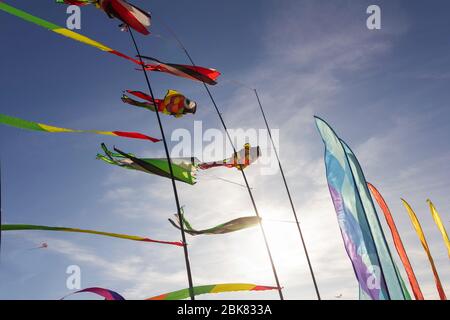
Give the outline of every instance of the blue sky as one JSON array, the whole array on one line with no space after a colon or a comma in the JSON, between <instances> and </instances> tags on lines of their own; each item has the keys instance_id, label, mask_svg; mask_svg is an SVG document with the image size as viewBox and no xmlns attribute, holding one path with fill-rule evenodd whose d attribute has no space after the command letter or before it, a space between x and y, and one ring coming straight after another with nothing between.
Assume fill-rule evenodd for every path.
<instances>
[{"instance_id":1,"label":"blue sky","mask_svg":"<svg viewBox=\"0 0 450 320\"><path fill-rule=\"evenodd\" d=\"M313 115L318 115L327 120L356 153L368 179L382 192L391 208L425 296L437 298L431 271L419 241L400 202L400 196L409 200L422 223L445 289L450 290L449 260L442 240L427 208L426 199L432 198L448 229L450 206L448 199L450 159L447 138L450 134L449 120L450 44L447 36L450 26L447 1L377 1L382 10L382 30L370 31L365 27L367 1L139 1L134 4L150 10L155 18L152 32L162 37L138 37L142 53L170 62L187 63L186 58L158 21L159 16L175 30L199 65L216 68L223 72L222 83L212 89L229 128L265 128L251 92L230 82L234 79L258 88L272 127L280 129L280 153L300 216L321 292L328 300L341 293L345 299L357 298L357 284L343 246L325 179L322 142L314 126ZM157 239L178 240L180 235L166 220L176 211L169 180L108 166L94 159L101 141L139 155L163 156L163 145L110 137L36 133L1 126L0 137L3 184L3 218L5 222L77 227L149 236ZM123 105L119 97L124 89L145 90L143 75L126 61L65 38L0 12L2 113L71 128L138 131L159 137L155 115ZM177 248L80 235L35 232L3 233L0 272L0 299L57 299L68 293L66 267L76 264L82 269L82 287L99 286L114 289L130 299L139 299L187 287L182 251ZM273 285L273 278L258 228L224 236L188 238L195 284L242 282ZM245 189L219 180L204 178L195 186L179 185L180 198L194 227L207 227L253 212ZM286 299L312 299L314 294L294 224L265 222ZM201 121L204 128L221 128L210 102L200 84L160 74L150 76L157 96L163 96L167 89L177 89L200 104L197 114L180 119L164 118L167 135L180 127L192 131L194 120ZM261 164L247 170L262 217L274 220L292 220L280 176L261 174ZM90 7L82 10L82 33L120 51L133 55L129 36L117 30L118 21L107 19L102 12ZM9 0L10 4L60 25L66 24L65 8L48 1ZM222 298L277 299L277 292L225 294ZM218 169L214 174L239 182L239 172ZM50 244L47 250L28 250L43 242Z\"/></svg>"}]
</instances>

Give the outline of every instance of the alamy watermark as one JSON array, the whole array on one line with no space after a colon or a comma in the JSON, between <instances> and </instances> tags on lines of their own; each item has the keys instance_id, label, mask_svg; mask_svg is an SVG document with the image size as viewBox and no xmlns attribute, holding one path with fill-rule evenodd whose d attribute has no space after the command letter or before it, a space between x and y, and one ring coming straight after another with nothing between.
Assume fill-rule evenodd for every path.
<instances>
[{"instance_id":1,"label":"alamy watermark","mask_svg":"<svg viewBox=\"0 0 450 320\"><path fill-rule=\"evenodd\" d=\"M203 125L202 121L194 121L192 132L183 128L176 129L172 132L171 141L176 142L175 146L171 149L171 157L175 158L182 157L193 157L194 155L202 161L219 161L233 156L234 151L225 133L221 130L214 128L203 129ZM243 149L244 145L248 143L253 147L260 146L261 154L258 159L257 166L261 175L273 175L277 173L279 168L276 156L273 150L267 129L253 129L255 128L245 129L240 128L236 129L228 129L229 134L237 151ZM272 129L271 133L276 149L280 154L279 141L279 129Z\"/></svg>"},{"instance_id":2,"label":"alamy watermark","mask_svg":"<svg viewBox=\"0 0 450 320\"><path fill-rule=\"evenodd\" d=\"M367 8L366 13L370 15L369 16L366 21L366 25L369 30L380 30L381 28L381 10L380 6L376 5L371 5Z\"/></svg>"},{"instance_id":3,"label":"alamy watermark","mask_svg":"<svg viewBox=\"0 0 450 320\"><path fill-rule=\"evenodd\" d=\"M66 285L67 289L72 290L80 290L81 288L81 268L77 265L69 265L66 270L66 274L70 274L69 275L66 280Z\"/></svg>"}]
</instances>

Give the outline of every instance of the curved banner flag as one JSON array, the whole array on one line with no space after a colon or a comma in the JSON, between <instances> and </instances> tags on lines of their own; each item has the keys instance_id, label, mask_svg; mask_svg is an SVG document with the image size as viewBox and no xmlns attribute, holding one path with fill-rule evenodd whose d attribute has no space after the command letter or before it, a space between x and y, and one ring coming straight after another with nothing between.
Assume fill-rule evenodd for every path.
<instances>
[{"instance_id":1,"label":"curved banner flag","mask_svg":"<svg viewBox=\"0 0 450 320\"><path fill-rule=\"evenodd\" d=\"M372 184L368 183L368 186L372 194L376 200L379 206L382 210L384 214L387 223L391 231L392 236L395 247L401 260L406 272L412 289L416 300L424 300L423 295L413 269L407 254L393 218L389 208L387 204L381 194Z\"/></svg>"},{"instance_id":2,"label":"curved banner flag","mask_svg":"<svg viewBox=\"0 0 450 320\"><path fill-rule=\"evenodd\" d=\"M25 120L18 118L0 114L0 124L11 126L22 129L34 131L38 131L54 133L89 133L105 135L116 136L134 139L148 140L152 142L158 142L162 140L139 133L135 132L113 131L86 130L81 130L62 128Z\"/></svg>"},{"instance_id":3,"label":"curved banner flag","mask_svg":"<svg viewBox=\"0 0 450 320\"><path fill-rule=\"evenodd\" d=\"M252 284L247 284L231 283L229 284L218 284L199 286L193 287L195 297L196 296L204 294L217 293L231 292L242 291L259 291L274 290L278 290L278 287L256 285ZM184 299L189 298L189 289L185 289L181 290L168 293L146 299L147 300L180 300Z\"/></svg>"},{"instance_id":4,"label":"curved banner flag","mask_svg":"<svg viewBox=\"0 0 450 320\"><path fill-rule=\"evenodd\" d=\"M221 75L220 72L214 69L195 66L167 63L162 62L154 58L145 56L139 56L140 58L148 60L154 62L153 64L145 64L145 70L158 72L162 72L185 78L196 81L202 82L211 85L217 85L216 79Z\"/></svg>"},{"instance_id":5,"label":"curved banner flag","mask_svg":"<svg viewBox=\"0 0 450 320\"><path fill-rule=\"evenodd\" d=\"M403 204L407 211L412 223L415 230L417 234L426 253L432 269L437 289L441 300L447 300L446 295L443 288L440 280L439 275L435 266L434 261L432 256L422 228L418 219L410 204L403 199L401 199Z\"/></svg>"},{"instance_id":6,"label":"curved banner flag","mask_svg":"<svg viewBox=\"0 0 450 320\"><path fill-rule=\"evenodd\" d=\"M389 291L390 299L395 300L405 300L406 296L403 289L402 284L401 275L399 274L384 235L373 201L371 197L363 171L359 162L355 155L350 148L341 138L340 141L345 151L347 159L350 165L351 173L356 184L357 198L359 198L362 204L362 213L364 213L367 218L372 235L381 265L381 270L383 273Z\"/></svg>"},{"instance_id":7,"label":"curved banner flag","mask_svg":"<svg viewBox=\"0 0 450 320\"><path fill-rule=\"evenodd\" d=\"M0 2L0 10L6 12L19 18L34 24L76 41L78 41L90 46L94 47L102 51L110 53L133 62L140 66L141 62L92 39L68 29L64 28L45 20L32 15L26 12L11 6L1 1Z\"/></svg>"},{"instance_id":8,"label":"curved banner flag","mask_svg":"<svg viewBox=\"0 0 450 320\"><path fill-rule=\"evenodd\" d=\"M242 217L232 220L208 229L201 230L197 230L193 229L189 222L185 218L182 214L183 223L185 232L193 236L200 235L206 235L223 234L230 233L253 227L257 225L261 220L261 218L256 216ZM174 220L168 219L171 224L178 229L181 229L181 225L177 215L175 215Z\"/></svg>"},{"instance_id":9,"label":"curved banner flag","mask_svg":"<svg viewBox=\"0 0 450 320\"><path fill-rule=\"evenodd\" d=\"M180 93L174 90L168 90L164 99L155 99L155 101L148 95L140 91L127 90L126 92L142 99L146 100L146 102L142 102L135 100L131 98L125 94L123 94L121 100L125 103L135 106L147 109L154 112L158 111L163 114L170 115L179 118L187 114L195 114L197 107L197 103L187 98Z\"/></svg>"},{"instance_id":10,"label":"curved banner flag","mask_svg":"<svg viewBox=\"0 0 450 320\"><path fill-rule=\"evenodd\" d=\"M116 292L111 290L98 287L93 287L89 288L83 289L67 295L60 300L63 300L67 297L80 293L84 293L86 292L93 293L102 297L106 300L113 301L122 300L126 300L121 295Z\"/></svg>"},{"instance_id":11,"label":"curved banner flag","mask_svg":"<svg viewBox=\"0 0 450 320\"><path fill-rule=\"evenodd\" d=\"M171 242L167 241L155 240L145 237L136 236L121 234L99 231L74 228L58 227L43 226L39 225L15 224L5 224L1 226L1 231L19 231L28 230L51 231L67 232L78 233L93 234L98 235L117 238L121 239L137 241L155 243L172 245L177 246L183 246L183 242Z\"/></svg>"},{"instance_id":12,"label":"curved banner flag","mask_svg":"<svg viewBox=\"0 0 450 320\"><path fill-rule=\"evenodd\" d=\"M441 233L444 241L446 245L448 251L448 255L450 259L450 244L449 237L442 221L440 216L431 200L428 199L427 202L429 205L432 217Z\"/></svg>"},{"instance_id":13,"label":"curved banner flag","mask_svg":"<svg viewBox=\"0 0 450 320\"><path fill-rule=\"evenodd\" d=\"M355 275L359 283L360 291L366 296L374 300L385 300L390 298L380 261L367 217L365 213L345 150L339 139L329 125L324 121L316 117L316 125L320 133L325 146L325 157L326 173L330 194L333 201L345 247L348 255L353 265Z\"/></svg>"}]
</instances>

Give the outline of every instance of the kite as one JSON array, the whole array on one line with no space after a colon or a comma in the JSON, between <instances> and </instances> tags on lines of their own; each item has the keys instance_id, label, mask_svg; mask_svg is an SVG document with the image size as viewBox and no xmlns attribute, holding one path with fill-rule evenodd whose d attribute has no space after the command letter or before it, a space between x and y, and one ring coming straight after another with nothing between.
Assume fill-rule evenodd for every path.
<instances>
[{"instance_id":1,"label":"kite","mask_svg":"<svg viewBox=\"0 0 450 320\"><path fill-rule=\"evenodd\" d=\"M128 26L145 35L149 34L148 28L151 24L151 15L147 12L131 4L124 0L56 0L56 3L60 3L72 5L83 6L90 4L94 4L98 8L102 10L111 18L116 18L120 20L124 23L122 26L126 27Z\"/></svg>"},{"instance_id":2,"label":"kite","mask_svg":"<svg viewBox=\"0 0 450 320\"><path fill-rule=\"evenodd\" d=\"M353 265L355 275L359 283L360 291L362 294L374 300L386 300L390 298L384 275L382 271L379 257L366 214L365 214L349 161L344 148L341 142L332 129L326 122L316 116L315 121L325 146L325 157L326 173L330 194L333 202L344 243L347 253Z\"/></svg>"},{"instance_id":3,"label":"kite","mask_svg":"<svg viewBox=\"0 0 450 320\"><path fill-rule=\"evenodd\" d=\"M397 269L388 245L372 199L367 184L364 173L358 160L350 148L343 140L339 139L340 142L346 154L346 157L350 165L351 175L355 184L357 193L355 195L361 202L362 206L361 211L367 218L369 229L372 235L377 253L380 260L380 267L383 273L391 300L404 300L409 294L404 291L401 276ZM364 290L360 293L364 294Z\"/></svg>"},{"instance_id":4,"label":"kite","mask_svg":"<svg viewBox=\"0 0 450 320\"><path fill-rule=\"evenodd\" d=\"M450 242L449 237L442 221L440 216L432 202L428 198L427 203L429 204L431 213L433 218L441 233L447 248L449 257L450 259Z\"/></svg>"},{"instance_id":5,"label":"kite","mask_svg":"<svg viewBox=\"0 0 450 320\"><path fill-rule=\"evenodd\" d=\"M185 232L193 236L200 235L224 234L238 231L256 226L261 220L261 218L256 216L243 217L235 219L219 225L212 228L201 230L196 230L192 228L190 224L185 218L183 213L182 217L184 229ZM171 224L178 229L181 229L181 225L177 215L175 215L175 221L171 219L168 219Z\"/></svg>"},{"instance_id":6,"label":"kite","mask_svg":"<svg viewBox=\"0 0 450 320\"><path fill-rule=\"evenodd\" d=\"M415 230L419 238L426 253L432 269L434 276L435 283L441 300L447 300L446 296L441 283L438 273L436 268L427 242L422 228L418 219L415 213L410 205L403 199L401 199L403 204L407 211L412 223Z\"/></svg>"},{"instance_id":7,"label":"kite","mask_svg":"<svg viewBox=\"0 0 450 320\"><path fill-rule=\"evenodd\" d=\"M131 98L125 94L123 94L121 100L125 103L135 106L147 109L154 112L158 111L159 112L167 115L171 115L177 118L181 117L187 114L195 114L197 107L197 103L187 98L180 93L174 90L168 90L166 96L162 99L155 99L155 101L148 95L144 93L139 91L135 91L127 90L126 92L142 99L146 100L148 102L142 102L135 100Z\"/></svg>"},{"instance_id":8,"label":"kite","mask_svg":"<svg viewBox=\"0 0 450 320\"><path fill-rule=\"evenodd\" d=\"M115 165L129 169L141 171L146 173L158 175L163 177L170 178L170 169L166 158L138 158L131 154L125 153L115 148L116 153L109 150L103 142L101 146L105 154L97 154L97 159L102 160L107 163ZM196 174L195 159L193 158L171 158L174 178L179 181L192 185L196 183L196 179L195 172Z\"/></svg>"},{"instance_id":9,"label":"kite","mask_svg":"<svg viewBox=\"0 0 450 320\"><path fill-rule=\"evenodd\" d=\"M61 300L65 299L67 297L75 294L87 292L96 294L105 298L105 300L113 301L118 300L125 300L121 295L116 292L111 290L98 287L90 287L92 288L88 288L80 290L65 296Z\"/></svg>"},{"instance_id":10,"label":"kite","mask_svg":"<svg viewBox=\"0 0 450 320\"><path fill-rule=\"evenodd\" d=\"M367 183L368 186L371 192L384 214L387 223L391 231L391 232L395 247L405 269L412 289L416 300L424 300L423 295L407 254L393 218L389 208L387 204L382 196L378 190L371 184Z\"/></svg>"},{"instance_id":11,"label":"kite","mask_svg":"<svg viewBox=\"0 0 450 320\"><path fill-rule=\"evenodd\" d=\"M193 287L194 295L196 296L204 294L215 293L231 292L242 291L257 291L276 290L280 289L277 287L267 286L263 286L251 284L244 284L233 283L229 284L219 284L199 286ZM189 298L189 289L185 289L176 291L145 299L148 300L180 300L184 299Z\"/></svg>"},{"instance_id":12,"label":"kite","mask_svg":"<svg viewBox=\"0 0 450 320\"><path fill-rule=\"evenodd\" d=\"M139 133L135 132L111 131L87 130L81 130L62 128L34 122L29 121L18 118L0 114L0 124L2 124L26 130L47 132L54 133L89 133L105 135L116 136L134 139L148 140L152 142L158 142L162 140Z\"/></svg>"},{"instance_id":13,"label":"kite","mask_svg":"<svg viewBox=\"0 0 450 320\"><path fill-rule=\"evenodd\" d=\"M218 162L210 163L203 163L194 157L189 157L171 158L173 172L175 180L183 182L192 185L196 184L196 176L198 169L206 169L219 166L231 167L235 167L240 170L246 167L255 161L256 157L260 155L259 147L251 148L249 144L246 144L244 149L240 150L235 157ZM109 150L103 142L100 147L103 149L104 154L97 154L97 159L105 162L109 164L116 165L128 169L136 170L168 178L171 177L167 158L139 158L130 153L126 153L114 147L115 153Z\"/></svg>"},{"instance_id":14,"label":"kite","mask_svg":"<svg viewBox=\"0 0 450 320\"><path fill-rule=\"evenodd\" d=\"M145 64L145 70L149 71L162 72L171 74L180 77L186 78L192 80L202 82L211 85L217 85L216 79L220 76L221 73L214 69L195 66L177 64L167 63L162 62L154 58L145 56L137 56L139 57L154 62L154 64Z\"/></svg>"},{"instance_id":15,"label":"kite","mask_svg":"<svg viewBox=\"0 0 450 320\"><path fill-rule=\"evenodd\" d=\"M259 146L255 147L251 147L250 144L246 143L243 149L235 153L232 157L225 159L221 161L208 162L199 164L199 168L205 170L216 167L237 168L239 171L244 169L256 161L261 155L261 151Z\"/></svg>"},{"instance_id":16,"label":"kite","mask_svg":"<svg viewBox=\"0 0 450 320\"><path fill-rule=\"evenodd\" d=\"M45 242L43 242L40 246L32 248L33 249L46 249L48 248L48 244Z\"/></svg>"},{"instance_id":17,"label":"kite","mask_svg":"<svg viewBox=\"0 0 450 320\"><path fill-rule=\"evenodd\" d=\"M6 4L0 1L0 9L10 14L29 22L54 32L61 35L69 38L83 43L96 48L102 51L110 53L128 60L133 62L138 65L142 65L141 62L124 54L109 47L101 43L91 39L85 36L42 19L32 15L26 12Z\"/></svg>"},{"instance_id":18,"label":"kite","mask_svg":"<svg viewBox=\"0 0 450 320\"><path fill-rule=\"evenodd\" d=\"M148 238L144 237L121 234L91 230L81 229L75 228L57 227L43 226L39 225L17 224L5 224L1 226L1 231L19 231L28 230L51 231L66 232L79 233L92 234L123 239L135 241L164 244L178 246L183 246L183 243L179 242L174 242L155 240Z\"/></svg>"}]
</instances>

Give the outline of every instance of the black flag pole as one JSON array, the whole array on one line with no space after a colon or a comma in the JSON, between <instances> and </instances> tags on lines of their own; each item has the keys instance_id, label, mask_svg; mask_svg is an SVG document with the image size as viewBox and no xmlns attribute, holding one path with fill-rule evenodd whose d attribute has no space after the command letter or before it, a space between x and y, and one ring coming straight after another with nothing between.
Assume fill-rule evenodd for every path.
<instances>
[{"instance_id":1,"label":"black flag pole","mask_svg":"<svg viewBox=\"0 0 450 320\"><path fill-rule=\"evenodd\" d=\"M275 266L271 251L263 224L260 219L259 223L260 229L264 240L265 246L267 252L274 277L278 290L280 300L284 300L282 289L279 279L277 270ZM223 127L229 141L229 142L233 149L234 154L237 154L237 150L231 137L222 115L213 96L206 83L202 81L204 87L211 101ZM171 28L159 19L165 27L172 35L186 55L193 67L197 67L193 59L189 53L187 49ZM252 190L248 182L247 177L244 170L240 170L246 187L256 216L260 218L260 216L253 194Z\"/></svg>"},{"instance_id":2,"label":"black flag pole","mask_svg":"<svg viewBox=\"0 0 450 320\"><path fill-rule=\"evenodd\" d=\"M177 208L177 214L180 221L182 221L182 213L176 184L173 172L172 162L168 148L167 142L159 112L155 112L160 130L164 146L166 157L168 162L169 168L175 200ZM185 261L186 268L189 287L189 292L191 300L195 300L192 276L187 245L185 233L183 228L181 228L181 233L183 245ZM137 44L131 28L128 28L128 32L129 32L139 59L141 64L142 70L144 74L150 95L154 102L156 101L148 74L145 68L145 65L143 61Z\"/></svg>"},{"instance_id":3,"label":"black flag pole","mask_svg":"<svg viewBox=\"0 0 450 320\"><path fill-rule=\"evenodd\" d=\"M253 89L254 92L259 105L260 110L265 123L272 146L277 159L280 171L285 187L292 210L296 223L299 233L302 245L307 261L313 283L318 300L321 300L320 292L319 291L312 265L306 245L303 234L298 217L291 195L291 194L284 172L275 143L272 136L270 127L267 120L260 98L256 89Z\"/></svg>"}]
</instances>

